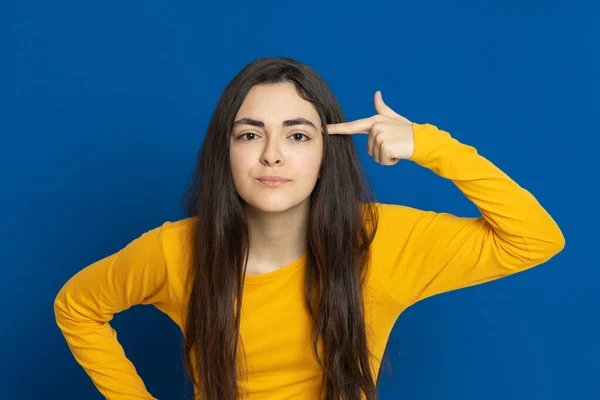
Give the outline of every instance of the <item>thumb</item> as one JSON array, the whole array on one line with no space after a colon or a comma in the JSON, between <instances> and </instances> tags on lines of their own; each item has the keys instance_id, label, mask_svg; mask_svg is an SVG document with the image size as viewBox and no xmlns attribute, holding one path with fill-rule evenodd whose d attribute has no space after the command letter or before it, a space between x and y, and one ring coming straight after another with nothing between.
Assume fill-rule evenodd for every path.
<instances>
[{"instance_id":1,"label":"thumb","mask_svg":"<svg viewBox=\"0 0 600 400\"><path fill-rule=\"evenodd\" d=\"M397 118L400 116L396 113L389 107L384 103L382 96L381 91L377 91L375 94L374 99L374 103L377 113L387 117L393 118Z\"/></svg>"},{"instance_id":2,"label":"thumb","mask_svg":"<svg viewBox=\"0 0 600 400\"><path fill-rule=\"evenodd\" d=\"M401 120L405 122L409 123L410 121L397 113L384 103L382 96L381 91L377 91L374 98L375 108L378 114L391 118Z\"/></svg>"}]
</instances>

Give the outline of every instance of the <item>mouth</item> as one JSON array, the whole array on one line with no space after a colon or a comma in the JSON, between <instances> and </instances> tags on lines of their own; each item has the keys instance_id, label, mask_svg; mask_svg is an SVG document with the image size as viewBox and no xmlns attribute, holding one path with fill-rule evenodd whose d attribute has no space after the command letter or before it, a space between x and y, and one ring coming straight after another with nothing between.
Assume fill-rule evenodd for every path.
<instances>
[{"instance_id":1,"label":"mouth","mask_svg":"<svg viewBox=\"0 0 600 400\"><path fill-rule=\"evenodd\" d=\"M267 187L277 187L287 183L291 182L290 180L276 179L268 179L270 180L264 179L257 179L257 182Z\"/></svg>"}]
</instances>

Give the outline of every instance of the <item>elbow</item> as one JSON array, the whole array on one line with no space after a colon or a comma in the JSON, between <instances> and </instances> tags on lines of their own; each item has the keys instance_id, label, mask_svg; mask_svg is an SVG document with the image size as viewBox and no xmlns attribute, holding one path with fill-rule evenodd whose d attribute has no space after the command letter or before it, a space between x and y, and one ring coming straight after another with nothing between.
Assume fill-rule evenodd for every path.
<instances>
[{"instance_id":1,"label":"elbow","mask_svg":"<svg viewBox=\"0 0 600 400\"><path fill-rule=\"evenodd\" d=\"M54 315L57 322L64 313L65 310L64 307L63 291L61 290L54 299L53 306Z\"/></svg>"},{"instance_id":2,"label":"elbow","mask_svg":"<svg viewBox=\"0 0 600 400\"><path fill-rule=\"evenodd\" d=\"M561 252L564 248L566 244L566 239L558 227L555 232L550 235L545 235L545 237L529 244L530 258L538 264L546 262Z\"/></svg>"},{"instance_id":3,"label":"elbow","mask_svg":"<svg viewBox=\"0 0 600 400\"><path fill-rule=\"evenodd\" d=\"M53 305L54 319L56 324L61 331L65 334L71 330L75 326L80 322L79 317L76 313L73 313L72 305L69 303L68 294L63 287L57 295L54 300Z\"/></svg>"},{"instance_id":4,"label":"elbow","mask_svg":"<svg viewBox=\"0 0 600 400\"><path fill-rule=\"evenodd\" d=\"M551 256L554 256L561 252L564 248L566 244L566 241L564 236L560 230L559 230L556 236L552 241L552 244L550 250Z\"/></svg>"},{"instance_id":5,"label":"elbow","mask_svg":"<svg viewBox=\"0 0 600 400\"><path fill-rule=\"evenodd\" d=\"M559 227L555 222L551 234L547 236L548 248L548 252L551 257L555 256L563 250L565 246L566 242L564 235Z\"/></svg>"},{"instance_id":6,"label":"elbow","mask_svg":"<svg viewBox=\"0 0 600 400\"><path fill-rule=\"evenodd\" d=\"M65 321L65 319L70 318L71 312L69 305L68 296L68 292L65 284L59 291L55 297L53 303L53 310L56 323L61 327L61 323Z\"/></svg>"}]
</instances>

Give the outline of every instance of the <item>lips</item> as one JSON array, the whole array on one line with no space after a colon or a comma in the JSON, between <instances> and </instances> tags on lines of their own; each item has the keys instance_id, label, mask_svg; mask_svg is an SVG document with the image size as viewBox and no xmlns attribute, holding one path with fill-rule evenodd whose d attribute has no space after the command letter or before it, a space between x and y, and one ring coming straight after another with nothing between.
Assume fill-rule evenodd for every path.
<instances>
[{"instance_id":1,"label":"lips","mask_svg":"<svg viewBox=\"0 0 600 400\"><path fill-rule=\"evenodd\" d=\"M280 177L274 177L270 176L272 177L262 177L258 179L257 178L258 183L264 186L272 188L278 187L290 182L290 181L291 180Z\"/></svg>"},{"instance_id":2,"label":"lips","mask_svg":"<svg viewBox=\"0 0 600 400\"><path fill-rule=\"evenodd\" d=\"M282 177L274 176L264 176L257 179L264 182L286 182L290 180Z\"/></svg>"}]
</instances>

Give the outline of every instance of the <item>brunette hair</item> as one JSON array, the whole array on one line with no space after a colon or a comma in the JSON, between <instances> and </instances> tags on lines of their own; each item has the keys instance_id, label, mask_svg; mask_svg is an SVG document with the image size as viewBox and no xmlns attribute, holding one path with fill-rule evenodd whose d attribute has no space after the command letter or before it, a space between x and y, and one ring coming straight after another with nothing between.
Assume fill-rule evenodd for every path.
<instances>
[{"instance_id":1,"label":"brunette hair","mask_svg":"<svg viewBox=\"0 0 600 400\"><path fill-rule=\"evenodd\" d=\"M198 156L191 181L183 199L187 217L196 217L193 232L193 247L188 279L188 300L182 348L186 374L190 378L200 400L231 400L242 398L237 382L241 375L238 353L244 355L239 333L241 301L249 246L249 232L243 201L234 188L230 167L229 140L235 116L250 89L256 85L292 83L301 97L313 104L323 123L323 159L319 179L310 197L310 202L304 298L312 320L312 350L323 371L321 399L358 400L362 398L376 400L377 392L371 368L364 314L363 289L371 255L370 248L378 223L373 192L362 168L350 135L327 135L326 124L345 122L343 112L328 85L313 69L293 59L281 57L258 58L243 68L225 88L212 116ZM322 340L324 361L319 358L318 344Z\"/></svg>"}]
</instances>

